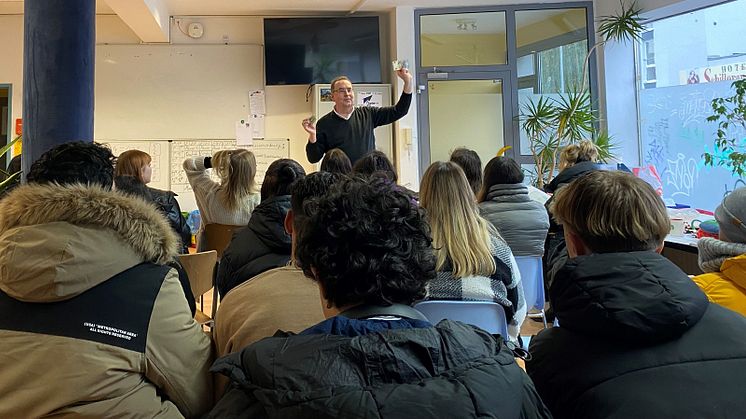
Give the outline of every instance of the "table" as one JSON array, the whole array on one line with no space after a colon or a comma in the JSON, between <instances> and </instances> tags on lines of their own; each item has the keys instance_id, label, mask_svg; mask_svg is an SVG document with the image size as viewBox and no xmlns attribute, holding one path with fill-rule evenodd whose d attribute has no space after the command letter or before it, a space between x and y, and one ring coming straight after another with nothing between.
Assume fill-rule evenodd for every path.
<instances>
[{"instance_id":1,"label":"table","mask_svg":"<svg viewBox=\"0 0 746 419\"><path fill-rule=\"evenodd\" d=\"M698 275L703 273L698 264L698 250L697 245L698 239L692 234L687 234L683 236L667 236L665 240L662 255L670 260L686 273L690 275Z\"/></svg>"}]
</instances>

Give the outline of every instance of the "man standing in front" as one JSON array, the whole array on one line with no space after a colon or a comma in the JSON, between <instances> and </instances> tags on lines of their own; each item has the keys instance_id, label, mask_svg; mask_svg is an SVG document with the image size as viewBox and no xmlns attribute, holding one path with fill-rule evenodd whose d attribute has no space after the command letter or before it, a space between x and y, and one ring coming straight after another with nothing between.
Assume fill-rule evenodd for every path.
<instances>
[{"instance_id":1,"label":"man standing in front","mask_svg":"<svg viewBox=\"0 0 746 419\"><path fill-rule=\"evenodd\" d=\"M355 107L353 86L350 80L345 76L336 77L331 83L332 99L335 104L333 110L319 120L316 126L308 119L304 120L302 124L305 131L309 134L306 152L309 162L314 163L318 162L329 149L338 148L345 152L353 164L366 153L375 149L374 128L392 123L407 114L412 98L412 76L407 69L403 68L396 71L398 77L404 81L403 92L395 106L387 107Z\"/></svg>"}]
</instances>

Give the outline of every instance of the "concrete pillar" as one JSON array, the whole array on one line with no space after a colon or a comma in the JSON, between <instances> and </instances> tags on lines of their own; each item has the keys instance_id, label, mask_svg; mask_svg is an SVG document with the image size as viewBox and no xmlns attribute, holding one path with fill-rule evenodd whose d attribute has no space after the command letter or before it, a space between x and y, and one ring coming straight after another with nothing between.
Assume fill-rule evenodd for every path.
<instances>
[{"instance_id":1,"label":"concrete pillar","mask_svg":"<svg viewBox=\"0 0 746 419\"><path fill-rule=\"evenodd\" d=\"M24 72L22 169L25 174L36 159L46 151L62 143L73 141L93 142L94 106L95 11L95 0L24 0Z\"/></svg>"}]
</instances>

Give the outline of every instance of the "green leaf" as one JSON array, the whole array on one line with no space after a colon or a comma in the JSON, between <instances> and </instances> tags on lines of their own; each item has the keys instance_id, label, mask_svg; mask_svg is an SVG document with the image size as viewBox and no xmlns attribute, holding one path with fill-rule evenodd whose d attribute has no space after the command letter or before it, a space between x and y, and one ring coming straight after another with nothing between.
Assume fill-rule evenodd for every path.
<instances>
[{"instance_id":1,"label":"green leaf","mask_svg":"<svg viewBox=\"0 0 746 419\"><path fill-rule=\"evenodd\" d=\"M622 10L618 14L600 17L599 20L598 32L603 42L607 42L611 40L622 42L632 41L641 39L641 32L643 31L642 20L640 16L642 9L637 7L636 2L633 2L629 5L625 5L622 1L621 6Z\"/></svg>"}]
</instances>

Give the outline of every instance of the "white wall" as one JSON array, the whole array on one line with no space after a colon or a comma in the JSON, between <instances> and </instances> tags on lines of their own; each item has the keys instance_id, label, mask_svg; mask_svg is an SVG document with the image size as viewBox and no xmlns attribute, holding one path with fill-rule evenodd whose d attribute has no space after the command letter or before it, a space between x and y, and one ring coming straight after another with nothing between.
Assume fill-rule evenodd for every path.
<instances>
[{"instance_id":1,"label":"white wall","mask_svg":"<svg viewBox=\"0 0 746 419\"><path fill-rule=\"evenodd\" d=\"M307 86L266 86L266 101L267 111L265 135L269 138L291 138L290 157L301 163L308 172L315 168L306 160L305 149L307 135L301 126L301 120L311 114L312 104L305 99ZM175 17L171 21L171 40L174 45L214 44L263 44L262 17ZM23 15L18 15L0 16L0 83L9 83L13 85L12 112L13 119L22 117L23 75ZM413 61L414 56L413 23L413 12L409 7L409 16L399 21L403 26L400 30L390 23L386 15L381 19L382 33L381 46L384 58L384 82L391 81L391 75L385 71L389 66L385 65L389 60L389 50L397 50L396 46L388 42L391 34L396 32L406 45L400 49L401 55ZM140 45L140 41L133 31L115 15L97 15L96 44ZM403 183L410 185L416 184L418 177L417 168L416 133L411 148L397 152ZM200 22L204 27L204 36L199 39L192 39L180 31L176 25L177 19L185 32L189 23ZM414 104L412 110L402 123L402 127L416 128L416 115ZM393 94L397 97L402 88L399 79ZM260 66L247 64L247 68L264 68L263 62ZM153 112L166 112L169 110L153 109Z\"/></svg>"}]
</instances>

